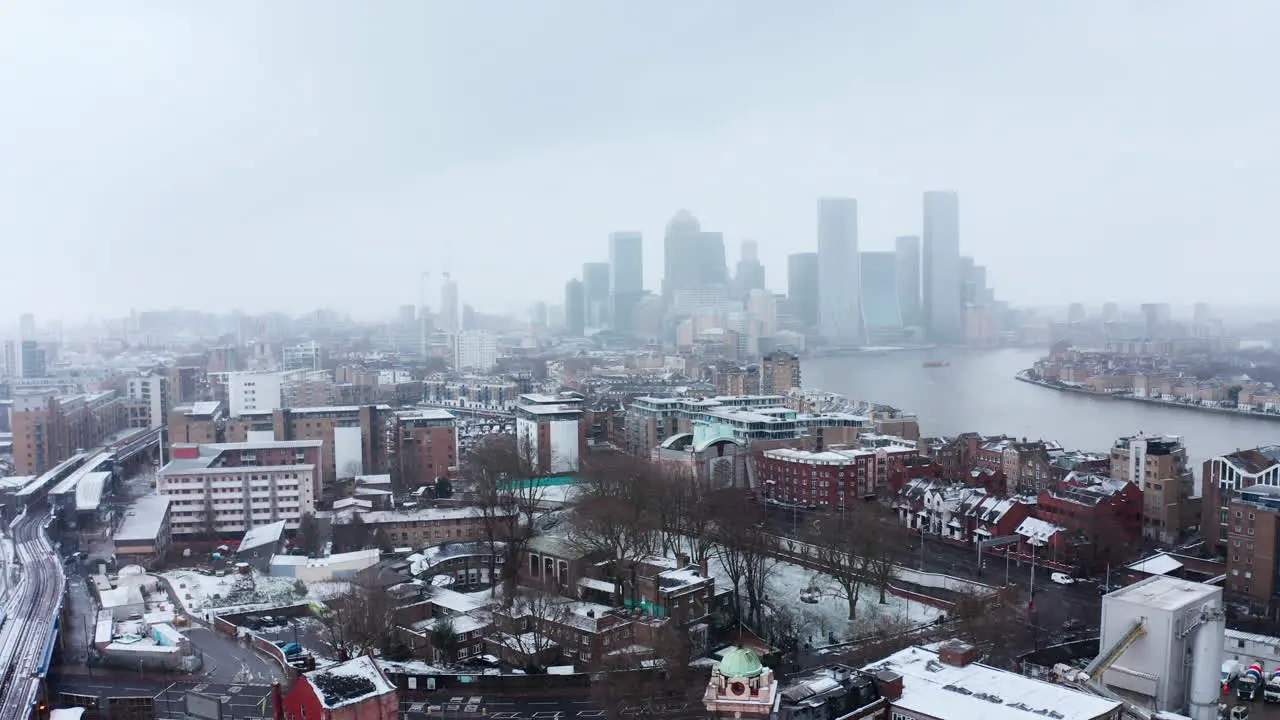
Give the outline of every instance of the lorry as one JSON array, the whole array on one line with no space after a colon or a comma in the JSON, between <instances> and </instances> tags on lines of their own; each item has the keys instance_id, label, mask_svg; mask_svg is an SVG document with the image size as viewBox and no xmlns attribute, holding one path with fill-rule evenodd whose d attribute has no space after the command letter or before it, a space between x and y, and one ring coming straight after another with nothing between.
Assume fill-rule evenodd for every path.
<instances>
[{"instance_id":1,"label":"lorry","mask_svg":"<svg viewBox=\"0 0 1280 720\"><path fill-rule=\"evenodd\" d=\"M1263 689L1263 698L1266 703L1280 702L1280 668L1276 668L1270 674Z\"/></svg>"},{"instance_id":2,"label":"lorry","mask_svg":"<svg viewBox=\"0 0 1280 720\"><path fill-rule=\"evenodd\" d=\"M1248 666L1244 673L1239 679L1237 683L1237 695L1239 699L1247 701L1252 701L1256 698L1258 689L1262 682L1263 671L1261 665L1255 662Z\"/></svg>"}]
</instances>

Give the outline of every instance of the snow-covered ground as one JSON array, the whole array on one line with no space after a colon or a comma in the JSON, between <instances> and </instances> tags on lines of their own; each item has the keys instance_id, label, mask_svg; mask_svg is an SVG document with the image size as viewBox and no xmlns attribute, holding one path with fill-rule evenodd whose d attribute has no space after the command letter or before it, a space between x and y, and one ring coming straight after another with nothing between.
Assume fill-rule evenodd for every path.
<instances>
[{"instance_id":1,"label":"snow-covered ground","mask_svg":"<svg viewBox=\"0 0 1280 720\"><path fill-rule=\"evenodd\" d=\"M887 604L879 604L879 590L868 585L860 588L856 619L848 620L848 603L838 585L829 577L792 563L777 562L766 582L767 601L795 614L801 623L803 639L816 645L826 644L832 634L837 641L864 636L882 626L885 622L920 623L934 620L941 613L939 609L886 593ZM708 563L708 571L716 579L717 587L731 587L731 583L718 558L713 556ZM817 603L811 604L800 601L800 593L812 587L817 590Z\"/></svg>"},{"instance_id":2,"label":"snow-covered ground","mask_svg":"<svg viewBox=\"0 0 1280 720\"><path fill-rule=\"evenodd\" d=\"M344 593L349 587L348 583L336 582L314 583L306 587L306 594L299 593L295 579L267 576L255 570L250 577L231 572L223 576L209 575L191 570L176 570L161 574L170 584L186 612L192 616L203 617L206 611L216 609L227 611L248 611L286 604L308 601L323 601Z\"/></svg>"}]
</instances>

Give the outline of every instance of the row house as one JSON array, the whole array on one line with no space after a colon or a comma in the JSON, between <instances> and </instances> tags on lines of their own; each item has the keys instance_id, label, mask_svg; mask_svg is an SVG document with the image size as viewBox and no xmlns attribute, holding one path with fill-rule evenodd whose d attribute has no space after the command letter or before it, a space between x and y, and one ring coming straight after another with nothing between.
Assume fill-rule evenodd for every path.
<instances>
[{"instance_id":1,"label":"row house","mask_svg":"<svg viewBox=\"0 0 1280 720\"><path fill-rule=\"evenodd\" d=\"M932 488L925 492L923 499L923 519L926 532L948 540L959 542L967 542L969 538L965 516L967 509L980 498L985 496L985 492L979 489L957 486L943 488Z\"/></svg>"},{"instance_id":2,"label":"row house","mask_svg":"<svg viewBox=\"0 0 1280 720\"><path fill-rule=\"evenodd\" d=\"M974 495L964 509L964 516L967 529L975 539L980 540L1012 536L1019 525L1034 513L1036 506L1034 502L1024 498L1003 498L990 495L978 496Z\"/></svg>"},{"instance_id":3,"label":"row house","mask_svg":"<svg viewBox=\"0 0 1280 720\"><path fill-rule=\"evenodd\" d=\"M1021 492L1038 492L1051 484L1052 477L1051 464L1052 454L1063 450L1057 443L1040 440L1028 443L1024 438L1021 442L1011 443L1003 448L1001 465L1006 481L1006 489L1004 494L1011 495Z\"/></svg>"}]
</instances>

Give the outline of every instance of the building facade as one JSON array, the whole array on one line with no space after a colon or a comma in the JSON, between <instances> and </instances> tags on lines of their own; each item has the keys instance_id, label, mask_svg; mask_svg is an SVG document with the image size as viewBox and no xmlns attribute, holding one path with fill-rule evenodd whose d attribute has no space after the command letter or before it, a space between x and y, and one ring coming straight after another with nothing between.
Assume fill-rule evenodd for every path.
<instances>
[{"instance_id":1,"label":"building facade","mask_svg":"<svg viewBox=\"0 0 1280 720\"><path fill-rule=\"evenodd\" d=\"M955 192L931 191L923 195L923 295L927 326L934 342L957 343L963 339L962 295L962 282L960 260L959 219L958 196Z\"/></svg>"},{"instance_id":2,"label":"building facade","mask_svg":"<svg viewBox=\"0 0 1280 720\"><path fill-rule=\"evenodd\" d=\"M643 259L643 238L641 232L628 231L611 233L609 240L609 263L610 273L609 284L611 297L610 312L613 330L629 334L635 331L635 308L644 294Z\"/></svg>"},{"instance_id":3,"label":"building facade","mask_svg":"<svg viewBox=\"0 0 1280 720\"><path fill-rule=\"evenodd\" d=\"M145 375L137 377L130 377L127 381L127 398L145 411L145 415L141 417L142 423L130 425L138 427L155 428L164 426L170 409L169 377L160 375Z\"/></svg>"},{"instance_id":4,"label":"building facade","mask_svg":"<svg viewBox=\"0 0 1280 720\"><path fill-rule=\"evenodd\" d=\"M818 282L820 334L829 341L850 345L859 344L862 338L861 313L859 305L861 276L859 266L857 200L850 198L822 198L818 205L818 237L819 275Z\"/></svg>"},{"instance_id":5,"label":"building facade","mask_svg":"<svg viewBox=\"0 0 1280 720\"><path fill-rule=\"evenodd\" d=\"M63 395L54 390L20 393L14 397L12 413L14 471L19 475L40 475L75 454L78 449L92 448L128 427L128 417L125 404L114 391L72 395Z\"/></svg>"},{"instance_id":6,"label":"building facade","mask_svg":"<svg viewBox=\"0 0 1280 720\"><path fill-rule=\"evenodd\" d=\"M916 236L902 236L895 239L896 277L900 308L904 324L913 327L919 327L922 321L920 276L921 268L921 259L920 238Z\"/></svg>"},{"instance_id":7,"label":"building facade","mask_svg":"<svg viewBox=\"0 0 1280 720\"><path fill-rule=\"evenodd\" d=\"M157 474L157 492L169 498L172 530L175 536L240 536L252 528L284 520L288 529L298 529L302 517L314 513L319 488L318 471L321 443L316 440L229 443L202 445L177 445L172 448L172 460Z\"/></svg>"},{"instance_id":8,"label":"building facade","mask_svg":"<svg viewBox=\"0 0 1280 720\"><path fill-rule=\"evenodd\" d=\"M434 482L437 477L452 478L456 476L458 463L457 430L456 418L446 410L423 409L395 413L400 432L400 447L398 452L402 484L406 486L419 486Z\"/></svg>"},{"instance_id":9,"label":"building facade","mask_svg":"<svg viewBox=\"0 0 1280 720\"><path fill-rule=\"evenodd\" d=\"M1280 487L1280 445L1271 445L1237 452L1209 459L1203 464L1202 483L1203 499L1200 531L1208 550L1220 556L1226 553L1230 526L1230 504L1242 490L1259 486Z\"/></svg>"}]
</instances>

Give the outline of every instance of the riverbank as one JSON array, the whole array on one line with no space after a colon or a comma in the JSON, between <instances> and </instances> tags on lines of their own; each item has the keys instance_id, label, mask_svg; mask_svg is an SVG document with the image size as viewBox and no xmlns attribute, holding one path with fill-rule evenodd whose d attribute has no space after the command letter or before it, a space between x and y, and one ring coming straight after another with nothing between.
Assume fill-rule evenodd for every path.
<instances>
[{"instance_id":1,"label":"riverbank","mask_svg":"<svg viewBox=\"0 0 1280 720\"><path fill-rule=\"evenodd\" d=\"M1014 375L1017 380L1040 387L1060 392L1072 393L1115 400L1123 400L1158 407L1180 409L1204 413L1224 415L1235 417L1280 422L1280 414L1272 414L1248 411L1241 411L1236 409L1198 405L1148 398L1142 398L1127 394L1098 392L1079 387L1073 387L1032 378L1027 370L1022 370Z\"/></svg>"}]
</instances>

